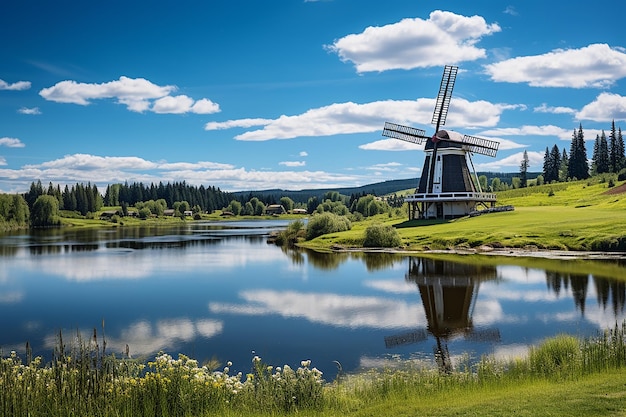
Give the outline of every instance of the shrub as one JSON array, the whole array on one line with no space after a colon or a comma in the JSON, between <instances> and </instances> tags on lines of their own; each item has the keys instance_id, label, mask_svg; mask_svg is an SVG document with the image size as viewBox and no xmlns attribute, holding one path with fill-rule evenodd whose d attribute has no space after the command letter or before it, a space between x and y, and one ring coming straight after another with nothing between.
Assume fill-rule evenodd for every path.
<instances>
[{"instance_id":1,"label":"shrub","mask_svg":"<svg viewBox=\"0 0 626 417\"><path fill-rule=\"evenodd\" d=\"M325 213L318 214L314 216L309 220L306 232L306 240L310 240L325 234L351 230L351 223L347 217L337 215L330 212L323 212Z\"/></svg>"},{"instance_id":2,"label":"shrub","mask_svg":"<svg viewBox=\"0 0 626 417\"><path fill-rule=\"evenodd\" d=\"M578 339L569 335L559 335L559 336L549 339L544 342L536 348L531 348L529 357L531 370L538 374L545 376L550 376L565 375L576 368L581 358L581 347Z\"/></svg>"},{"instance_id":3,"label":"shrub","mask_svg":"<svg viewBox=\"0 0 626 417\"><path fill-rule=\"evenodd\" d=\"M275 241L276 245L283 246L292 246L301 238L305 237L306 230L304 222L299 219L290 223L287 228L279 233L276 237Z\"/></svg>"},{"instance_id":4,"label":"shrub","mask_svg":"<svg viewBox=\"0 0 626 417\"><path fill-rule=\"evenodd\" d=\"M402 241L396 229L390 225L374 224L367 227L365 231L365 239L363 245L366 247L396 247L401 245Z\"/></svg>"}]
</instances>

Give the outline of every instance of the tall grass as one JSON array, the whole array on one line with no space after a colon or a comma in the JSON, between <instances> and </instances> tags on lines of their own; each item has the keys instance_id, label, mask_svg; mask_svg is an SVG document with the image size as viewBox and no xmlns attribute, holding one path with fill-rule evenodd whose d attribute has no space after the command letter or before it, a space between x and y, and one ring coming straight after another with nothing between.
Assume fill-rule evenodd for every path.
<instances>
[{"instance_id":1,"label":"tall grass","mask_svg":"<svg viewBox=\"0 0 626 417\"><path fill-rule=\"evenodd\" d=\"M342 375L333 382L325 382L320 371L311 367L310 361L303 361L296 370L289 366L277 367L266 364L258 357L253 358L249 374L230 374L231 363L219 370L213 370L184 355L176 358L162 352L147 363L106 353L106 342L95 334L87 341L78 336L72 338L69 348L60 333L52 361L44 365L40 357L31 358L28 348L24 360L13 352L0 360L0 416L197 416L220 415L280 415L300 413L345 414L363 407L415 398L436 399L457 392L463 396L478 390L483 393L539 381L576 380L587 375L621 369L626 365L626 321L591 338L580 339L567 335L561 335L530 348L528 356L510 361L499 361L491 357L484 357L474 364L467 355L452 372L442 372L435 368L403 364L402 368L375 370L354 375Z\"/></svg>"}]
</instances>

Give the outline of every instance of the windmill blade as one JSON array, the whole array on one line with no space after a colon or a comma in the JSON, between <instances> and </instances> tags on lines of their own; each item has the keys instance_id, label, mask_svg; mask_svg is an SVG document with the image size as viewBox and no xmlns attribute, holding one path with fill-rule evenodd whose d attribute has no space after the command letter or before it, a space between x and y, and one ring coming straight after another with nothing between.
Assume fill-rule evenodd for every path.
<instances>
[{"instance_id":1,"label":"windmill blade","mask_svg":"<svg viewBox=\"0 0 626 417\"><path fill-rule=\"evenodd\" d=\"M465 339L469 341L482 342L500 342L501 338L500 331L497 329L483 329L481 330L475 330L467 331L465 335Z\"/></svg>"},{"instance_id":2,"label":"windmill blade","mask_svg":"<svg viewBox=\"0 0 626 417\"><path fill-rule=\"evenodd\" d=\"M418 330L411 332L401 334L392 336L388 336L384 338L385 342L385 347L388 348L416 343L428 339L428 332L424 329L418 329Z\"/></svg>"},{"instance_id":3,"label":"windmill blade","mask_svg":"<svg viewBox=\"0 0 626 417\"><path fill-rule=\"evenodd\" d=\"M382 135L388 137L398 139L412 143L420 145L430 138L426 136L424 130L418 129L412 127L400 125L394 123L386 122L383 130Z\"/></svg>"},{"instance_id":4,"label":"windmill blade","mask_svg":"<svg viewBox=\"0 0 626 417\"><path fill-rule=\"evenodd\" d=\"M464 135L461 141L467 148L471 152L488 156L495 157L499 146L499 142L483 138L468 135Z\"/></svg>"},{"instance_id":5,"label":"windmill blade","mask_svg":"<svg viewBox=\"0 0 626 417\"><path fill-rule=\"evenodd\" d=\"M436 125L435 132L439 131L440 126L445 125L445 121L447 116L448 111L454 85L458 70L457 66L446 65L443 74L433 116L431 123Z\"/></svg>"}]
</instances>

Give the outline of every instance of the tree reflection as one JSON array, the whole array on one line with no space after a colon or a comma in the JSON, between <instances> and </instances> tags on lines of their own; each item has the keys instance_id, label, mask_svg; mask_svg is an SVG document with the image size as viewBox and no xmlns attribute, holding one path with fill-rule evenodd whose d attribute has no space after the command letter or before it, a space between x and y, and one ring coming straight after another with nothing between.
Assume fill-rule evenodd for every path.
<instances>
[{"instance_id":1,"label":"tree reflection","mask_svg":"<svg viewBox=\"0 0 626 417\"><path fill-rule=\"evenodd\" d=\"M489 341L495 342L500 340L500 335L498 329L491 329L478 331L473 328L472 317L480 283L489 280L495 280L499 278L496 267L487 265L479 265L453 262L436 259L413 257L409 259L409 269L405 277L407 281L415 283L418 287L427 320L427 332L434 336L436 343L434 349L435 359L441 372L448 373L453 370L447 345L450 340L457 337L463 337L470 340ZM401 335L389 337L385 339L387 347L416 342L423 340L428 336L423 330Z\"/></svg>"},{"instance_id":2,"label":"tree reflection","mask_svg":"<svg viewBox=\"0 0 626 417\"><path fill-rule=\"evenodd\" d=\"M317 252L316 251L307 249L306 251L308 260L310 264L319 269L328 271L337 269L341 264L349 259L350 255L344 252L331 253Z\"/></svg>"},{"instance_id":3,"label":"tree reflection","mask_svg":"<svg viewBox=\"0 0 626 417\"><path fill-rule=\"evenodd\" d=\"M564 273L552 271L546 271L546 281L548 289L552 290L558 297L561 293L561 291L571 289L573 300L576 307L584 317L587 297L591 277L594 284L598 304L606 310L607 306L611 305L613 313L616 315L624 311L626 300L626 283L615 279L601 277L597 277L587 274L580 274Z\"/></svg>"}]
</instances>

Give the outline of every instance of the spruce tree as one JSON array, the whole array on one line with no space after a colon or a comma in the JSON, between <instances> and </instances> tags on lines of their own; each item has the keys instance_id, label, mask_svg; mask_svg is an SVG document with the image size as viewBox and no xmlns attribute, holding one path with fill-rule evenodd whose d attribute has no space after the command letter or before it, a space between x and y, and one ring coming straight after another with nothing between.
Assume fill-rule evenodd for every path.
<instances>
[{"instance_id":1,"label":"spruce tree","mask_svg":"<svg viewBox=\"0 0 626 417\"><path fill-rule=\"evenodd\" d=\"M564 147L561 158L561 163L559 169L559 179L560 181L564 181L567 179L567 175L569 167L569 157L565 148Z\"/></svg>"},{"instance_id":2,"label":"spruce tree","mask_svg":"<svg viewBox=\"0 0 626 417\"><path fill-rule=\"evenodd\" d=\"M617 141L617 135L614 120L612 123L610 136L609 137L609 156L610 172L619 172L619 147Z\"/></svg>"},{"instance_id":3,"label":"spruce tree","mask_svg":"<svg viewBox=\"0 0 626 417\"><path fill-rule=\"evenodd\" d=\"M527 186L527 176L529 164L529 160L527 151L525 149L524 151L522 161L520 165L520 188L526 188Z\"/></svg>"},{"instance_id":4,"label":"spruce tree","mask_svg":"<svg viewBox=\"0 0 626 417\"><path fill-rule=\"evenodd\" d=\"M618 130L616 148L617 146L617 153L618 165L617 163L618 172L622 169L626 168L626 160L624 140L622 135L621 126Z\"/></svg>"},{"instance_id":5,"label":"spruce tree","mask_svg":"<svg viewBox=\"0 0 626 417\"><path fill-rule=\"evenodd\" d=\"M544 159L544 179L545 183L557 182L560 180L561 160L561 154L559 149L556 143L551 150L546 156L547 161ZM547 147L545 152L548 152Z\"/></svg>"},{"instance_id":6,"label":"spruce tree","mask_svg":"<svg viewBox=\"0 0 626 417\"><path fill-rule=\"evenodd\" d=\"M596 140L594 146L594 151L592 161L592 172L595 174L600 174L605 173L610 171L610 161L608 145L607 139L604 130L603 130L601 135L597 135Z\"/></svg>"},{"instance_id":7,"label":"spruce tree","mask_svg":"<svg viewBox=\"0 0 626 417\"><path fill-rule=\"evenodd\" d=\"M548 147L546 147L544 157L543 167L542 174L546 183L550 183L551 181L550 176L552 163L551 156L550 152Z\"/></svg>"},{"instance_id":8,"label":"spruce tree","mask_svg":"<svg viewBox=\"0 0 626 417\"><path fill-rule=\"evenodd\" d=\"M568 178L573 179L587 179L589 176L589 171L588 162L584 140L584 135L582 127L580 123L579 129L574 131L574 132L571 144L568 171Z\"/></svg>"}]
</instances>

